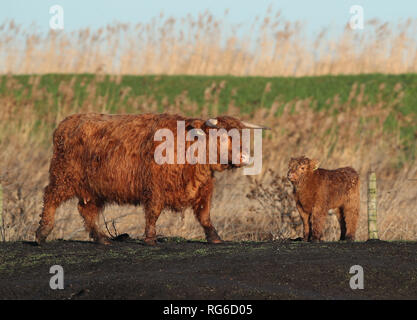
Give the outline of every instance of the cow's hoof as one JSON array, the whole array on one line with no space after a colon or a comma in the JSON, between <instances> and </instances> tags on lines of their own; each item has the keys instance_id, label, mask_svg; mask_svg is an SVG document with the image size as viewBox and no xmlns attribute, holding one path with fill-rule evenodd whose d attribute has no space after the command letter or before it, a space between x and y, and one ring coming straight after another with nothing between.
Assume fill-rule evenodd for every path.
<instances>
[{"instance_id":1,"label":"cow's hoof","mask_svg":"<svg viewBox=\"0 0 417 320\"><path fill-rule=\"evenodd\" d=\"M208 241L207 239L208 243L213 244L220 244L224 242L220 239L208 239Z\"/></svg>"},{"instance_id":2,"label":"cow's hoof","mask_svg":"<svg viewBox=\"0 0 417 320\"><path fill-rule=\"evenodd\" d=\"M213 244L218 244L223 243L223 242L218 234L214 228L206 231L206 239L208 243Z\"/></svg>"},{"instance_id":3,"label":"cow's hoof","mask_svg":"<svg viewBox=\"0 0 417 320\"><path fill-rule=\"evenodd\" d=\"M43 245L45 243L45 239L40 239L36 238L35 243L39 246Z\"/></svg>"},{"instance_id":4,"label":"cow's hoof","mask_svg":"<svg viewBox=\"0 0 417 320\"><path fill-rule=\"evenodd\" d=\"M35 240L38 245L44 244L48 236L51 232L53 228L53 223L45 224L47 222L41 221L39 226L35 234Z\"/></svg>"},{"instance_id":5,"label":"cow's hoof","mask_svg":"<svg viewBox=\"0 0 417 320\"><path fill-rule=\"evenodd\" d=\"M152 246L156 246L157 244L156 239L154 238L147 238L144 240L147 245Z\"/></svg>"},{"instance_id":6,"label":"cow's hoof","mask_svg":"<svg viewBox=\"0 0 417 320\"><path fill-rule=\"evenodd\" d=\"M47 238L39 233L41 232L36 232L35 242L36 242L38 246L40 246L45 243L46 239Z\"/></svg>"},{"instance_id":7,"label":"cow's hoof","mask_svg":"<svg viewBox=\"0 0 417 320\"><path fill-rule=\"evenodd\" d=\"M107 238L107 237L103 237L96 240L97 245L98 244L103 245L110 245L111 243L110 239Z\"/></svg>"}]
</instances>

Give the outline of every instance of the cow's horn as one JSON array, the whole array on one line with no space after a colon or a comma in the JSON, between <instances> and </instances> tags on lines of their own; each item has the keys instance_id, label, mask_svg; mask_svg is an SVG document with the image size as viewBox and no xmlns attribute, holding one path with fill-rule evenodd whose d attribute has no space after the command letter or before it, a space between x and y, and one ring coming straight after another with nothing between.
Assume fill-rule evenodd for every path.
<instances>
[{"instance_id":1,"label":"cow's horn","mask_svg":"<svg viewBox=\"0 0 417 320\"><path fill-rule=\"evenodd\" d=\"M218 120L214 118L210 118L212 119L208 119L206 122L206 125L210 127L216 128L218 126L216 126L218 122Z\"/></svg>"},{"instance_id":2,"label":"cow's horn","mask_svg":"<svg viewBox=\"0 0 417 320\"><path fill-rule=\"evenodd\" d=\"M253 129L257 129L270 130L270 128L269 127L265 127L257 125L242 121L242 124L247 128Z\"/></svg>"}]
</instances>

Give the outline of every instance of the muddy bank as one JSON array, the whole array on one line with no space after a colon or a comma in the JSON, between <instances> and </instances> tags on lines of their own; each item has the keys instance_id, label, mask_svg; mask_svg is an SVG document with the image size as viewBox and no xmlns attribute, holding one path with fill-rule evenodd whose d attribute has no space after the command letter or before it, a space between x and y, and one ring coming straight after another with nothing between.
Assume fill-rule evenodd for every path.
<instances>
[{"instance_id":1,"label":"muddy bank","mask_svg":"<svg viewBox=\"0 0 417 320\"><path fill-rule=\"evenodd\" d=\"M188 241L178 238L163 238L156 247L148 247L140 240L131 240L116 242L109 246L103 246L88 242L66 241L52 241L39 248L30 242L0 243L0 299L417 299L417 242L389 242L323 243L315 244L299 242L232 242L219 245L210 245L201 241ZM364 290L352 290L349 285L350 277L349 271L352 265L361 265L364 271ZM51 290L48 283L53 275L49 272L51 265L61 265L64 270L64 290Z\"/></svg>"}]
</instances>

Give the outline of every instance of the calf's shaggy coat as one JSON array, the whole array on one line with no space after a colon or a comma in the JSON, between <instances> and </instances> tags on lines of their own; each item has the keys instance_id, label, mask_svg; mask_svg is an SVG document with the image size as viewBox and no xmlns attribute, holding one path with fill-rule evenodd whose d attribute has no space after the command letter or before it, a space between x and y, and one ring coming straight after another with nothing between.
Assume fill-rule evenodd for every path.
<instances>
[{"instance_id":1,"label":"calf's shaggy coat","mask_svg":"<svg viewBox=\"0 0 417 320\"><path fill-rule=\"evenodd\" d=\"M321 241L323 230L329 209L335 209L340 224L341 232L340 240L354 241L360 207L360 185L359 176L353 168L349 167L341 168L334 170L329 170L318 168L318 161L303 156L296 158L291 158L289 165L288 178L293 185L294 195L297 208L303 221L304 233L304 241Z\"/></svg>"},{"instance_id":2,"label":"calf's shaggy coat","mask_svg":"<svg viewBox=\"0 0 417 320\"><path fill-rule=\"evenodd\" d=\"M68 117L60 123L53 136L53 155L50 165L50 181L44 192L44 205L39 227L36 233L36 242L43 243L53 228L55 212L60 204L72 198L79 198L78 209L83 218L87 230L93 239L101 243L107 243L108 239L99 229L97 225L99 214L107 203L144 205L146 219L145 240L148 244L155 244L156 237L155 224L162 210L166 208L177 211L192 207L196 217L204 229L208 241L214 243L222 242L210 220L210 202L213 194L214 172L243 165L231 163L232 147L229 142L229 164L156 164L154 157L155 148L162 142L154 141L155 132L159 129L170 129L177 142L177 121L184 121L186 132L195 128L202 129L208 136L208 130L214 126L228 130L235 128L239 130L251 126L232 117L220 117L206 120L187 118L178 115L158 114L127 115L77 114ZM186 149L193 142L185 142Z\"/></svg>"}]
</instances>

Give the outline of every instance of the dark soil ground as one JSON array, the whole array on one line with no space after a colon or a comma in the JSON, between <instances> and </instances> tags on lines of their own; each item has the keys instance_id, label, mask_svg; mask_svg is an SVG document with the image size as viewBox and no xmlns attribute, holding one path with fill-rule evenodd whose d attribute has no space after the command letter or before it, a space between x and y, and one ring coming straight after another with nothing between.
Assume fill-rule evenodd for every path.
<instances>
[{"instance_id":1,"label":"dark soil ground","mask_svg":"<svg viewBox=\"0 0 417 320\"><path fill-rule=\"evenodd\" d=\"M218 245L210 245L201 241L190 241L174 238L162 238L156 247L148 247L140 240L129 240L105 246L90 242L72 241L52 241L40 247L28 242L0 243L0 299L417 299L417 242L367 242L345 243L261 242L226 243ZM50 290L49 281L52 276L49 272L51 265L60 265L64 268L65 290ZM349 285L350 277L349 271L352 265L361 265L364 271L364 290L352 290Z\"/></svg>"}]
</instances>

